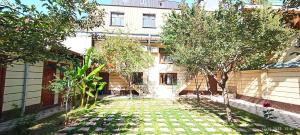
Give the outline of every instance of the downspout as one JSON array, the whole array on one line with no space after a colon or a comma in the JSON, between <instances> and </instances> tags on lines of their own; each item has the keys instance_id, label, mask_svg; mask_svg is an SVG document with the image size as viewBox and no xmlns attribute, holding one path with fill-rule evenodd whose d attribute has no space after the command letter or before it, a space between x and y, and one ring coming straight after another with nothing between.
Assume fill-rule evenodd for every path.
<instances>
[{"instance_id":1,"label":"downspout","mask_svg":"<svg viewBox=\"0 0 300 135\"><path fill-rule=\"evenodd\" d=\"M149 87L149 77L150 71L150 67L148 67L147 73L148 71L147 80L147 91L150 92ZM151 43L151 35L149 32L148 43L148 47L150 47ZM154 97L154 95L152 93L154 92L151 92L153 99ZM152 53L151 52L151 48L150 51L151 55Z\"/></svg>"},{"instance_id":2,"label":"downspout","mask_svg":"<svg viewBox=\"0 0 300 135\"><path fill-rule=\"evenodd\" d=\"M26 62L24 65L24 73L23 82L22 95L21 110L21 116L24 116L25 112L26 104L27 87L27 83L28 71L28 65Z\"/></svg>"}]
</instances>

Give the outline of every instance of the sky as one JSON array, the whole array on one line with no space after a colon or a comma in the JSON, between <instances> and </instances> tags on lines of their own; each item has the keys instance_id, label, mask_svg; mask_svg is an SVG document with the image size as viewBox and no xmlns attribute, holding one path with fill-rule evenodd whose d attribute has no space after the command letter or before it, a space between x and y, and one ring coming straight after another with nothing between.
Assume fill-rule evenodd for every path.
<instances>
[{"instance_id":1,"label":"sky","mask_svg":"<svg viewBox=\"0 0 300 135\"><path fill-rule=\"evenodd\" d=\"M205 9L208 10L214 10L218 8L218 1L220 0L204 0L205 5ZM21 3L28 4L34 4L39 8L42 10L44 9L40 8L42 4L43 3L39 1L41 0L20 0L23 2ZM96 0L100 3L103 4L111 4L111 1L113 0ZM186 0L186 2L188 2L190 4L194 2L194 0ZM182 0L172 0L170 1L175 1L179 2Z\"/></svg>"}]
</instances>

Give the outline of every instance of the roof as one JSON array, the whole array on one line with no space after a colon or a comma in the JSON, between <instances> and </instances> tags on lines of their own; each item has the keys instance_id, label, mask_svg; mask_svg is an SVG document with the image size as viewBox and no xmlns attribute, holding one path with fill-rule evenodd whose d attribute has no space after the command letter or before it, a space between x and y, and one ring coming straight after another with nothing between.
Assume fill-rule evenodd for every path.
<instances>
[{"instance_id":1,"label":"roof","mask_svg":"<svg viewBox=\"0 0 300 135\"><path fill-rule=\"evenodd\" d=\"M155 8L172 9L177 9L179 4L179 3L175 1L163 0L112 0L112 4L111 5L119 6L123 6L140 7Z\"/></svg>"}]
</instances>

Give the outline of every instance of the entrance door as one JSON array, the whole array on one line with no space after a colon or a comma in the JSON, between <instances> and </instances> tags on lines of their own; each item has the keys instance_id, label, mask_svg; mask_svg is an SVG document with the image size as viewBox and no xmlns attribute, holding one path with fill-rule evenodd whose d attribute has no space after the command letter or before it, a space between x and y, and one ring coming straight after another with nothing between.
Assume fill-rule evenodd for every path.
<instances>
[{"instance_id":1,"label":"entrance door","mask_svg":"<svg viewBox=\"0 0 300 135\"><path fill-rule=\"evenodd\" d=\"M105 72L100 72L99 76L103 78L103 80L101 80L107 83L104 87L103 90L103 94L111 94L111 92L109 90L109 73Z\"/></svg>"},{"instance_id":2,"label":"entrance door","mask_svg":"<svg viewBox=\"0 0 300 135\"><path fill-rule=\"evenodd\" d=\"M4 90L5 82L6 68L4 67L0 67L0 118L2 118L2 112L3 102L4 98L3 100Z\"/></svg>"},{"instance_id":3,"label":"entrance door","mask_svg":"<svg viewBox=\"0 0 300 135\"><path fill-rule=\"evenodd\" d=\"M210 87L210 89L213 95L217 94L217 89L218 85L216 80L215 80L213 76L209 75L208 78L210 80L208 80Z\"/></svg>"},{"instance_id":4,"label":"entrance door","mask_svg":"<svg viewBox=\"0 0 300 135\"><path fill-rule=\"evenodd\" d=\"M55 97L54 93L49 90L48 87L50 83L50 81L51 81L56 77L54 76L56 73L56 64L52 62L45 62L44 64L43 79L42 84L43 88L42 89L41 102L43 107L45 107L49 106L54 105L54 95Z\"/></svg>"}]
</instances>

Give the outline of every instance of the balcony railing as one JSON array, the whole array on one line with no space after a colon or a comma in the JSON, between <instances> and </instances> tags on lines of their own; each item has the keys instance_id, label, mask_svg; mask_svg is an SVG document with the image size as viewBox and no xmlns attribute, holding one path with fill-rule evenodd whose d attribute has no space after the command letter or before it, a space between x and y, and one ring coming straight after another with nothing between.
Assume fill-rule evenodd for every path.
<instances>
[{"instance_id":1,"label":"balcony railing","mask_svg":"<svg viewBox=\"0 0 300 135\"><path fill-rule=\"evenodd\" d=\"M266 1L268 1L271 5L276 6L277 6L281 5L279 6L283 5L283 0L243 0L246 4L257 5L261 4Z\"/></svg>"}]
</instances>

